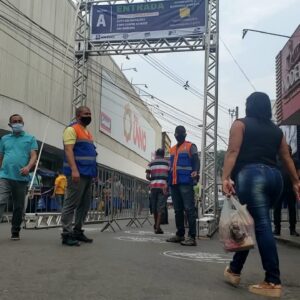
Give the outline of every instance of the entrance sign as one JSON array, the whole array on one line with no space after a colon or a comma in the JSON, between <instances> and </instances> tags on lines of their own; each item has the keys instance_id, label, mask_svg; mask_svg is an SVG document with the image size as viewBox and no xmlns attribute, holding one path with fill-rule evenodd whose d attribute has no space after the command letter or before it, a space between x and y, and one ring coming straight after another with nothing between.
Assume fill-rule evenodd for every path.
<instances>
[{"instance_id":1,"label":"entrance sign","mask_svg":"<svg viewBox=\"0 0 300 300\"><path fill-rule=\"evenodd\" d=\"M92 41L115 41L145 39L175 38L192 35L197 36L205 32L205 5L206 1L200 0L175 0L171 1L145 2L127 4L103 5L92 5L91 16L92 23L90 36Z\"/></svg>"}]
</instances>

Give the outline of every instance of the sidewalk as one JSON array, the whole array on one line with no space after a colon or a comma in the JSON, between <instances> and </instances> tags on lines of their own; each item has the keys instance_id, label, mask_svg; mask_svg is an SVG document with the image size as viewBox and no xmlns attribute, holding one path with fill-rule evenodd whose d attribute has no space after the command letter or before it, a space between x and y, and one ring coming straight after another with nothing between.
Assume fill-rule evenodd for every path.
<instances>
[{"instance_id":1,"label":"sidewalk","mask_svg":"<svg viewBox=\"0 0 300 300\"><path fill-rule=\"evenodd\" d=\"M281 231L281 235L279 236L275 236L275 238L278 242L283 243L296 247L300 248L300 237L292 236L290 236L289 227L289 223L287 222L282 222L281 225L282 226ZM300 232L300 226L299 222L296 226L296 230L299 234Z\"/></svg>"}]
</instances>

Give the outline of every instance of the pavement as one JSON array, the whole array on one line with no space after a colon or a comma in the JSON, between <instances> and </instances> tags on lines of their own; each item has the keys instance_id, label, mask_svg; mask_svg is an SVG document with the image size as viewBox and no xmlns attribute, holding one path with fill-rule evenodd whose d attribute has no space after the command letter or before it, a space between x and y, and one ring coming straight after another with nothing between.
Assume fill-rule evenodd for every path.
<instances>
[{"instance_id":1,"label":"pavement","mask_svg":"<svg viewBox=\"0 0 300 300\"><path fill-rule=\"evenodd\" d=\"M215 300L266 299L249 293L247 289L248 285L259 282L263 280L263 272L257 248L251 251L242 276L241 285L237 288L231 287L223 281L223 270L230 260L232 255L224 252L216 234L210 239L198 240L197 247L185 247L178 244L166 243L165 239L174 233L174 216L170 212L169 225L163 226L164 235L154 235L152 225L146 224L141 228L127 228L125 222L120 224L123 230L101 232L102 225L97 224L86 226L86 234L94 239L93 244L83 244L79 247L69 247L61 245L60 228L36 230L21 230L21 241L10 241L10 225L4 223L0 224L0 299L29 300L75 300L79 299L102 300L201 300ZM278 247L281 266L282 279L284 287L283 299L300 299L300 267L299 249L288 244L279 243Z\"/></svg>"},{"instance_id":2,"label":"pavement","mask_svg":"<svg viewBox=\"0 0 300 300\"><path fill-rule=\"evenodd\" d=\"M287 244L295 247L300 248L300 237L292 236L290 235L289 226L287 222L282 222L281 227L282 225L281 231L281 235L279 236L275 236L275 238L278 242ZM296 229L297 232L300 233L300 226L298 222ZM300 300L300 295L299 298Z\"/></svg>"}]
</instances>

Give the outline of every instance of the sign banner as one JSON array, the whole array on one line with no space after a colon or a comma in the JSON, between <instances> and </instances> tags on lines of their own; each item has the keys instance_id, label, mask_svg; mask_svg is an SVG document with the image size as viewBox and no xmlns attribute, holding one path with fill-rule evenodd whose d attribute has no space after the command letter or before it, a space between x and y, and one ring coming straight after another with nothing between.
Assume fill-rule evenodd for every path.
<instances>
[{"instance_id":1,"label":"sign banner","mask_svg":"<svg viewBox=\"0 0 300 300\"><path fill-rule=\"evenodd\" d=\"M205 32L205 0L175 0L171 1L143 2L138 3L107 5L93 5L91 12L91 40L96 41L116 41L131 40L148 39L175 38L190 35L198 36Z\"/></svg>"},{"instance_id":2,"label":"sign banner","mask_svg":"<svg viewBox=\"0 0 300 300\"><path fill-rule=\"evenodd\" d=\"M113 74L102 70L102 77L101 106L100 119L100 131L117 141L138 154L146 160L150 161L155 150L155 130L150 125L140 112L139 109L146 109L141 102L134 106L130 101L130 96L120 89L116 84L117 81Z\"/></svg>"},{"instance_id":3,"label":"sign banner","mask_svg":"<svg viewBox=\"0 0 300 300\"><path fill-rule=\"evenodd\" d=\"M292 154L296 153L297 151L297 126L280 126L281 130L282 130L285 137L287 143L291 146L292 150Z\"/></svg>"},{"instance_id":4,"label":"sign banner","mask_svg":"<svg viewBox=\"0 0 300 300\"><path fill-rule=\"evenodd\" d=\"M281 123L287 125L300 125L300 24L286 44L280 52L278 56L279 64L278 62L279 67L276 72L277 76L276 80L277 84L278 95L278 99L282 104L282 118Z\"/></svg>"}]
</instances>

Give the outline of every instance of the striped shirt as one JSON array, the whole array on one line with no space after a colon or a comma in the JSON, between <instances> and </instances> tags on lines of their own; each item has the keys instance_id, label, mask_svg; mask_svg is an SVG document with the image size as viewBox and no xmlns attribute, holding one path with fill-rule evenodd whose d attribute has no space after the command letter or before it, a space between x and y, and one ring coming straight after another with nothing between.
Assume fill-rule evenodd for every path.
<instances>
[{"instance_id":1,"label":"striped shirt","mask_svg":"<svg viewBox=\"0 0 300 300\"><path fill-rule=\"evenodd\" d=\"M149 163L146 172L149 176L150 174L150 179L151 183L150 184L150 188L163 188L167 186L167 182L169 169L169 161L163 158L156 158Z\"/></svg>"}]
</instances>

